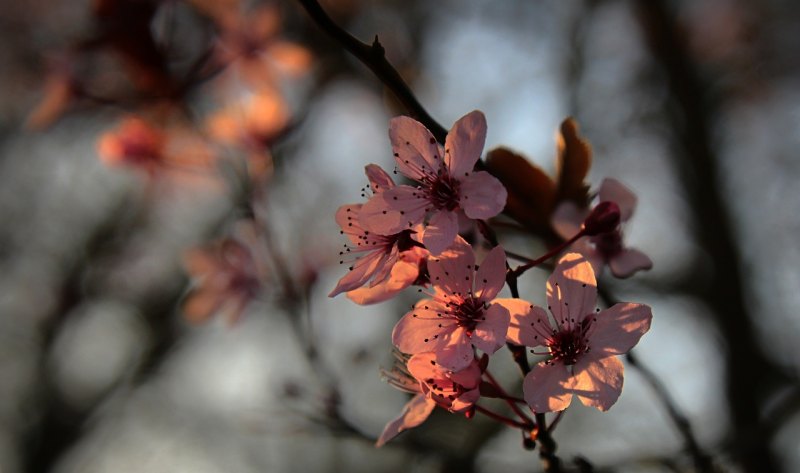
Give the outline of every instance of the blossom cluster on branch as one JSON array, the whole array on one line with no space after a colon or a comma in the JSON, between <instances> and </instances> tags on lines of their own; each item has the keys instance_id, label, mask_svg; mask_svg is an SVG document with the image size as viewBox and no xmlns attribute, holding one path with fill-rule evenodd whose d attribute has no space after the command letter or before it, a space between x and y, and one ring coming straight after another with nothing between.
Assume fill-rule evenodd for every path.
<instances>
[{"instance_id":1,"label":"blossom cluster on branch","mask_svg":"<svg viewBox=\"0 0 800 473\"><path fill-rule=\"evenodd\" d=\"M388 423L377 442L379 447L406 429L420 425L437 406L471 418L477 411L521 430L531 439L544 427L531 419L531 415L565 410L575 396L584 404L605 411L617 401L623 385L623 366L617 356L628 352L650 328L652 310L644 304L619 303L602 311L597 305L597 276L607 264L615 277L627 277L652 265L646 254L624 247L621 225L632 217L636 196L620 182L609 178L602 183L594 208L583 185L574 186L583 200L564 198L550 207L551 226L561 238L539 259L516 256L526 262L514 269L489 220L498 216L518 194L510 195L502 181L487 171L481 159L488 126L481 111L474 111L456 121L442 146L420 122L403 116L392 119L388 130L397 172L414 182L410 185L397 185L388 173L375 164L366 165L369 192L366 202L341 205L335 219L349 240L339 255L349 270L329 295L347 294L356 304L383 302L412 285L428 296L415 304L396 324L390 338L398 354L396 366L385 374L392 385L415 395L397 418ZM506 393L489 371L490 357L504 346L517 351L521 348L541 358L531 369L523 350L523 399ZM546 287L546 309L519 297L516 280L526 271L552 258L558 259ZM512 418L479 405L481 397L505 399L517 417ZM586 162L590 159L588 144L579 139L571 119L562 128L570 131L573 149L578 143ZM530 164L510 161L495 153L493 162L544 175ZM574 164L575 151L562 153L562 168ZM512 298L497 297L508 283Z\"/></svg>"}]
</instances>

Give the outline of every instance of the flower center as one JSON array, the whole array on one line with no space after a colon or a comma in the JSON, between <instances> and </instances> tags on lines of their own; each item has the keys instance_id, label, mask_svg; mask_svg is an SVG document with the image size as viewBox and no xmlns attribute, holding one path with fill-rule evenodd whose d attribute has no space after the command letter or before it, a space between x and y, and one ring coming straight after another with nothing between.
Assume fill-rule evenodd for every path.
<instances>
[{"instance_id":1,"label":"flower center","mask_svg":"<svg viewBox=\"0 0 800 473\"><path fill-rule=\"evenodd\" d=\"M588 338L585 337L587 327L590 319L586 319L583 324L574 328L560 331L554 334L548 344L552 356L554 361L560 361L566 365L574 365L580 357L582 355L589 352L590 348L588 342Z\"/></svg>"},{"instance_id":2,"label":"flower center","mask_svg":"<svg viewBox=\"0 0 800 473\"><path fill-rule=\"evenodd\" d=\"M485 306L484 301L470 297L454 307L452 312L459 326L463 327L467 330L467 334L471 335L478 323L485 320L484 312Z\"/></svg>"},{"instance_id":3,"label":"flower center","mask_svg":"<svg viewBox=\"0 0 800 473\"><path fill-rule=\"evenodd\" d=\"M437 209L451 211L458 207L459 201L459 182L455 179L446 171L438 173L430 184L428 190L429 200Z\"/></svg>"}]
</instances>

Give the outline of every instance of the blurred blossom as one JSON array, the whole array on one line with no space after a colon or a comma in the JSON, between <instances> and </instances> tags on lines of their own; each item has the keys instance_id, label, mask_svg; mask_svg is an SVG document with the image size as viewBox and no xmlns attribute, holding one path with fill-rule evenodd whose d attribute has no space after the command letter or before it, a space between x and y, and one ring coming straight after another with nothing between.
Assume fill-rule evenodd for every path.
<instances>
[{"instance_id":1,"label":"blurred blossom","mask_svg":"<svg viewBox=\"0 0 800 473\"><path fill-rule=\"evenodd\" d=\"M65 57L53 62L46 77L41 98L37 104L29 114L26 120L26 127L33 129L42 129L52 124L65 112L71 103L78 96L79 87L70 65L71 59Z\"/></svg>"},{"instance_id":2,"label":"blurred blossom","mask_svg":"<svg viewBox=\"0 0 800 473\"><path fill-rule=\"evenodd\" d=\"M210 149L199 134L190 129L177 126L166 128L159 127L154 123L137 116L130 116L123 119L117 127L101 135L98 141L97 150L101 161L110 166L127 166L143 171L149 178L156 178L168 171L185 171L193 172L209 170L213 157Z\"/></svg>"},{"instance_id":3,"label":"blurred blossom","mask_svg":"<svg viewBox=\"0 0 800 473\"><path fill-rule=\"evenodd\" d=\"M311 53L300 45L280 38L281 20L280 12L274 4L263 6L252 12L242 12L238 9L228 8L216 8L214 14L216 20L222 29L217 53L219 61L223 64L232 66L241 79L253 86L275 85L279 78L277 74L283 74L291 76L299 76L307 71L311 64Z\"/></svg>"},{"instance_id":4,"label":"blurred blossom","mask_svg":"<svg viewBox=\"0 0 800 473\"><path fill-rule=\"evenodd\" d=\"M272 157L268 149L273 143L287 128L291 116L287 104L277 90L270 88L262 88L255 94L243 100L231 103L211 116L208 121L208 128L210 136L222 143L247 151L249 174L258 182L272 175Z\"/></svg>"},{"instance_id":5,"label":"blurred blossom","mask_svg":"<svg viewBox=\"0 0 800 473\"><path fill-rule=\"evenodd\" d=\"M187 319L194 323L203 323L217 313L222 313L230 323L236 323L245 307L260 293L266 275L262 256L256 250L257 239L251 222L242 222L237 228L237 235L224 238L204 247L192 249L185 253L184 264L188 272L198 283L189 293L183 303L183 312Z\"/></svg>"}]
</instances>

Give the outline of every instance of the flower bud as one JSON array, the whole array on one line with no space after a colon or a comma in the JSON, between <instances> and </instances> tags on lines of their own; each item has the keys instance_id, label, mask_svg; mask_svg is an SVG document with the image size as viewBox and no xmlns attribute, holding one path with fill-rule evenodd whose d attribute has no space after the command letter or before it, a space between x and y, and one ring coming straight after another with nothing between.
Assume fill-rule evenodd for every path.
<instances>
[{"instance_id":1,"label":"flower bud","mask_svg":"<svg viewBox=\"0 0 800 473\"><path fill-rule=\"evenodd\" d=\"M614 231L620 223L621 217L620 208L615 202L609 201L603 201L596 206L585 220L583 224L584 234L588 236L593 236Z\"/></svg>"}]
</instances>

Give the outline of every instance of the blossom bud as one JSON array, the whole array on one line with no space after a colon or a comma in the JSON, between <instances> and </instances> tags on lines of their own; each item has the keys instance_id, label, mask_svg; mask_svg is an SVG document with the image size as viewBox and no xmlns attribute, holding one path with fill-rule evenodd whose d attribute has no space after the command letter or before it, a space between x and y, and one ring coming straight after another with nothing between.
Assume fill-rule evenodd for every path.
<instances>
[{"instance_id":1,"label":"blossom bud","mask_svg":"<svg viewBox=\"0 0 800 473\"><path fill-rule=\"evenodd\" d=\"M620 207L615 202L609 201L603 201L596 206L585 220L583 224L584 234L588 236L593 236L614 231L620 223L621 217Z\"/></svg>"}]
</instances>

